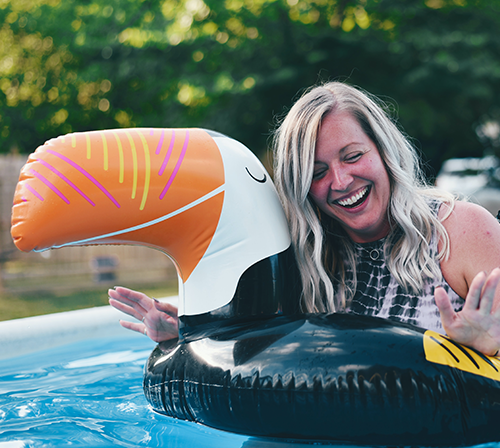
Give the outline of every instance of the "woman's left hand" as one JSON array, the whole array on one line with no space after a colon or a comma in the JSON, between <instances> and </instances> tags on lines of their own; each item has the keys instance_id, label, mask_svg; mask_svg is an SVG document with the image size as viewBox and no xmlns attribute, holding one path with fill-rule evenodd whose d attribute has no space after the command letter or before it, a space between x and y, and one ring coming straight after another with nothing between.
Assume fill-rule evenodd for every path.
<instances>
[{"instance_id":1,"label":"woman's left hand","mask_svg":"<svg viewBox=\"0 0 500 448\"><path fill-rule=\"evenodd\" d=\"M500 281L500 268L496 268L487 276L486 272L481 272L475 276L470 286L463 309L458 313L454 311L447 293L443 288L435 288L435 300L440 312L444 329L449 337L457 342L475 349L486 355L495 356L499 353L500 345L500 306L494 303L496 291Z\"/></svg>"},{"instance_id":2,"label":"woman's left hand","mask_svg":"<svg viewBox=\"0 0 500 448\"><path fill-rule=\"evenodd\" d=\"M151 339L156 342L161 342L179 337L178 336L178 324L177 307L167 302L161 302L137 291L122 287L116 287L108 291L109 297L109 303L116 309L137 319L140 322L130 322L127 320L120 320L120 324L125 328L147 335Z\"/></svg>"}]
</instances>

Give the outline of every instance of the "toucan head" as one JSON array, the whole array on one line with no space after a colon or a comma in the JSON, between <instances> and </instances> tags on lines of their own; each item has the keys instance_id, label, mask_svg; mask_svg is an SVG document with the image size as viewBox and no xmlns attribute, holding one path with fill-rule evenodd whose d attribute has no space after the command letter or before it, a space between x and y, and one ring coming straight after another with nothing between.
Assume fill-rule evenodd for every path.
<instances>
[{"instance_id":1,"label":"toucan head","mask_svg":"<svg viewBox=\"0 0 500 448\"><path fill-rule=\"evenodd\" d=\"M231 302L241 276L251 266L268 257L286 250L290 245L287 223L270 177L255 155L240 143L221 134L201 129L151 129L141 128L85 132L66 135L48 141L31 155L21 172L15 195L12 216L12 236L17 247L24 251L39 251L66 246L105 244L137 244L162 250L174 261L179 277L179 316L205 314Z\"/></svg>"}]
</instances>

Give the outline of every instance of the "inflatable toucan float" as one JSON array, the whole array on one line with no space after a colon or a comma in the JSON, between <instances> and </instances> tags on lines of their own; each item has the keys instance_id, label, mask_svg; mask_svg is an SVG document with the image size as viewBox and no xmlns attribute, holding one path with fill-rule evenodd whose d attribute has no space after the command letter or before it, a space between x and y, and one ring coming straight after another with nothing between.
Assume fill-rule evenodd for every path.
<instances>
[{"instance_id":1,"label":"inflatable toucan float","mask_svg":"<svg viewBox=\"0 0 500 448\"><path fill-rule=\"evenodd\" d=\"M158 344L145 366L144 393L156 412L225 430L255 436L353 444L443 446L472 445L500 440L500 361L464 347L437 333L386 320L345 314L315 315L299 313L300 288L286 221L271 179L256 157L240 143L216 132L199 129L122 129L69 134L49 141L34 152L22 170L15 195L12 219L12 235L19 250L38 251L66 246L102 244L137 244L159 249L173 259L179 276L179 339Z\"/></svg>"}]
</instances>

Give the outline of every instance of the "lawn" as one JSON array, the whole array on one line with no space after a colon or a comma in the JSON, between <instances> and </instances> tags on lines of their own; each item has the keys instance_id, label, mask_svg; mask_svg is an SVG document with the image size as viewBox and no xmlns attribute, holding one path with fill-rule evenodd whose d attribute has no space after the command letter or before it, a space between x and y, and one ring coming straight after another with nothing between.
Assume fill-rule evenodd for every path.
<instances>
[{"instance_id":1,"label":"lawn","mask_svg":"<svg viewBox=\"0 0 500 448\"><path fill-rule=\"evenodd\" d=\"M92 289L84 289L76 291L60 290L45 290L37 292L23 293L0 293L0 321L53 313L100 306L108 305L108 298L107 291L110 286L106 285L99 287L94 286ZM169 284L153 285L150 287L141 286L134 288L144 292L151 297L155 297L159 298L177 294L177 282L170 282Z\"/></svg>"}]
</instances>

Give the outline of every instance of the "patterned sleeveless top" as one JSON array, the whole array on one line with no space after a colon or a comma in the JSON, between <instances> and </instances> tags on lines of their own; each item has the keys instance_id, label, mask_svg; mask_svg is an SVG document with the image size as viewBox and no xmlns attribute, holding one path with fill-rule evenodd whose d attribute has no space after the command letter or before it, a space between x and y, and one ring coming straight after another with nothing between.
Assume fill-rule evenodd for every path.
<instances>
[{"instance_id":1,"label":"patterned sleeveless top","mask_svg":"<svg viewBox=\"0 0 500 448\"><path fill-rule=\"evenodd\" d=\"M417 296L407 292L390 273L385 262L383 249L384 239L372 243L355 244L357 259L357 276L358 280L356 293L346 311L353 314L373 316L395 320L438 332L444 334L439 311L434 300L434 289L438 286L442 286L449 294L453 308L457 311L461 310L466 301L455 293L446 281L442 277L438 279L426 278L423 293ZM438 238L434 231L430 244L431 257L437 258L438 252ZM435 201L430 205L436 215L441 204ZM346 275L347 281L352 280L352 269L346 268Z\"/></svg>"}]
</instances>

